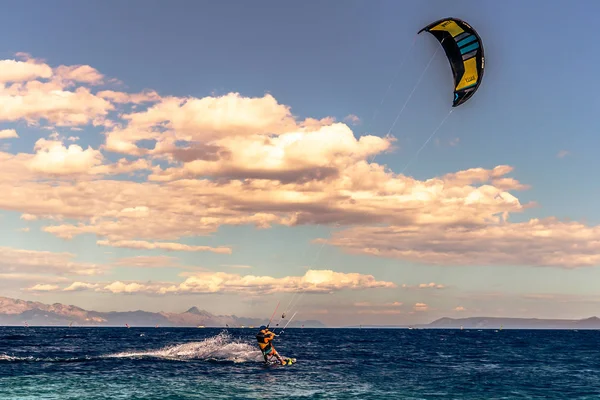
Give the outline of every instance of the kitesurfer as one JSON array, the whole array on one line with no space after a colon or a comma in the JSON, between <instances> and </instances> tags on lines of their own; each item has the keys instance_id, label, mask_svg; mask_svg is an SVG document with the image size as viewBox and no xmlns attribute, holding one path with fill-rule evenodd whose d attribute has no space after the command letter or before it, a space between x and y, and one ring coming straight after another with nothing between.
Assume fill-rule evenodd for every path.
<instances>
[{"instance_id":1,"label":"kitesurfer","mask_svg":"<svg viewBox=\"0 0 600 400\"><path fill-rule=\"evenodd\" d=\"M286 365L284 360L275 349L273 345L272 346L272 341L276 335L274 332L269 331L268 327L263 325L259 328L260 330L256 336L257 340L265 361L265 363L268 363L268 357L275 357L279 360L282 365Z\"/></svg>"}]
</instances>

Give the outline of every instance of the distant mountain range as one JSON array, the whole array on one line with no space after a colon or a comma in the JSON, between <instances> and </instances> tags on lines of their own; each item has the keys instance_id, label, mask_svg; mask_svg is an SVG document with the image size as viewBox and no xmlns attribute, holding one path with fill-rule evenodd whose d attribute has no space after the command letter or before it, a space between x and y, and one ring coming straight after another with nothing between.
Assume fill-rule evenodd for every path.
<instances>
[{"instance_id":1,"label":"distant mountain range","mask_svg":"<svg viewBox=\"0 0 600 400\"><path fill-rule=\"evenodd\" d=\"M472 317L455 319L446 317L438 319L428 324L406 325L401 326L383 325L363 325L362 328L402 328L425 329L464 329L575 329L579 330L590 329L600 329L600 318L594 316L589 318L581 319L548 319L526 318L483 317Z\"/></svg>"},{"instance_id":2,"label":"distant mountain range","mask_svg":"<svg viewBox=\"0 0 600 400\"><path fill-rule=\"evenodd\" d=\"M35 326L66 326L71 324L77 326L130 326L193 327L199 326L212 327L256 327L267 323L268 319L248 318L231 315L216 315L194 306L181 313L135 311L121 312L105 312L89 311L75 306L56 303L50 305L39 302L34 302L4 297L0 297L0 326L30 325ZM363 328L390 328L439 329L510 329L600 329L600 318L594 317L583 319L550 319L485 317L453 318L443 317L428 324L406 325L362 325ZM317 320L293 320L288 327L322 328L327 326Z\"/></svg>"},{"instance_id":3,"label":"distant mountain range","mask_svg":"<svg viewBox=\"0 0 600 400\"><path fill-rule=\"evenodd\" d=\"M247 318L234 316L214 315L207 311L192 307L183 313L151 312L142 311L118 312L104 312L90 311L74 306L57 303L50 305L39 302L34 302L4 297L0 297L0 326L11 326L28 324L34 326L66 326L72 324L76 326L123 326L127 324L132 327L139 326L182 327L194 327L198 326L213 327L238 327L259 326L267 323L268 319ZM293 320L288 327L299 327L303 325L308 328L321 328L326 326L321 322L316 320L298 321Z\"/></svg>"}]
</instances>

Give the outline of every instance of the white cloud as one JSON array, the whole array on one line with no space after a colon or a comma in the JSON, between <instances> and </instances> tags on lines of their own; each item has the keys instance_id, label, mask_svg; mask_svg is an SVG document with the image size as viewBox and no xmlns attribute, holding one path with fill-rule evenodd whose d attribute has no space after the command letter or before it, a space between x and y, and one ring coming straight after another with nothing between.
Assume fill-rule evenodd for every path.
<instances>
[{"instance_id":1,"label":"white cloud","mask_svg":"<svg viewBox=\"0 0 600 400\"><path fill-rule=\"evenodd\" d=\"M553 218L535 219L520 223L509 223L425 226L421 227L359 227L337 232L329 242L355 254L369 254L430 264L443 265L513 265L550 266L570 268L600 265L600 227L591 227L575 222L561 222Z\"/></svg>"},{"instance_id":2,"label":"white cloud","mask_svg":"<svg viewBox=\"0 0 600 400\"><path fill-rule=\"evenodd\" d=\"M94 150L90 147L85 150L80 146L73 144L65 147L61 141L51 140L47 140L42 138L37 141L35 145L36 154L30 161L29 166L33 171L48 174L62 174L85 173L89 171L94 167L102 164L103 157L100 151Z\"/></svg>"},{"instance_id":3,"label":"white cloud","mask_svg":"<svg viewBox=\"0 0 600 400\"><path fill-rule=\"evenodd\" d=\"M28 291L37 292L46 292L55 291L59 289L59 285L45 284L37 284L32 287L24 289L24 290Z\"/></svg>"},{"instance_id":4,"label":"white cloud","mask_svg":"<svg viewBox=\"0 0 600 400\"><path fill-rule=\"evenodd\" d=\"M88 65L82 65L64 66L64 65L56 68L54 72L56 79L60 80L68 85L72 85L76 83L85 83L95 85L103 83L104 76L96 69Z\"/></svg>"},{"instance_id":5,"label":"white cloud","mask_svg":"<svg viewBox=\"0 0 600 400\"><path fill-rule=\"evenodd\" d=\"M97 264L78 262L73 261L75 254L63 252L38 251L12 248L4 246L0 246L0 273L50 273L60 275L96 275L102 273L105 268Z\"/></svg>"},{"instance_id":6,"label":"white cloud","mask_svg":"<svg viewBox=\"0 0 600 400\"><path fill-rule=\"evenodd\" d=\"M198 267L183 267L177 258L162 255L160 256L137 256L120 258L111 264L115 266L139 268L169 268L202 269Z\"/></svg>"},{"instance_id":7,"label":"white cloud","mask_svg":"<svg viewBox=\"0 0 600 400\"><path fill-rule=\"evenodd\" d=\"M0 130L0 139L19 138L19 137L15 129L3 129L5 130Z\"/></svg>"},{"instance_id":8,"label":"white cloud","mask_svg":"<svg viewBox=\"0 0 600 400\"><path fill-rule=\"evenodd\" d=\"M349 126L330 117L319 119L294 117L289 106L278 102L273 96L247 97L237 93L202 98L163 96L152 90L130 93L95 88L111 80L90 65L52 66L27 54L17 54L19 60L0 60L0 121L19 121L45 128L64 126L77 129L89 124L106 128L106 143L98 149L68 143L57 133L37 141L33 154L0 152L0 209L19 212L25 220L45 220L44 231L66 239L82 234L96 234L99 245L144 250L211 252L230 255L232 248L179 244L180 238L210 235L224 225L252 224L263 229L276 225L336 224L347 228L324 240L349 252L443 265L543 265L569 267L600 265L600 227L576 222L561 222L552 218L514 223L508 221L511 214L524 212L536 203L523 204L513 193L529 187L508 176L513 167L473 168L419 181L367 160L378 154L393 150L394 137L356 136ZM107 151L127 154L117 162L109 163L103 154ZM154 145L142 146L141 141L154 141ZM352 114L345 121L358 122ZM112 181L104 177L122 175Z\"/></svg>"},{"instance_id":9,"label":"white cloud","mask_svg":"<svg viewBox=\"0 0 600 400\"><path fill-rule=\"evenodd\" d=\"M97 95L102 98L109 100L115 103L120 103L125 104L129 103L138 104L149 102L155 102L160 100L160 97L157 92L153 91L146 91L141 93L133 94L108 90L103 91L99 91Z\"/></svg>"},{"instance_id":10,"label":"white cloud","mask_svg":"<svg viewBox=\"0 0 600 400\"><path fill-rule=\"evenodd\" d=\"M442 284L436 284L435 282L431 282L429 283L423 283L416 285L410 285L404 284L403 283L402 288L409 289L442 289L446 288L446 286Z\"/></svg>"},{"instance_id":11,"label":"white cloud","mask_svg":"<svg viewBox=\"0 0 600 400\"><path fill-rule=\"evenodd\" d=\"M227 247L216 247L204 246L188 245L177 243L154 242L127 240L113 241L101 240L96 243L102 246L108 246L126 248L151 250L158 249L169 251L176 251L199 252L206 251L223 254L231 254L232 252L231 248Z\"/></svg>"},{"instance_id":12,"label":"white cloud","mask_svg":"<svg viewBox=\"0 0 600 400\"><path fill-rule=\"evenodd\" d=\"M167 295L168 294L199 294L232 293L256 294L291 293L303 292L308 293L330 293L343 290L358 290L382 288L396 288L394 282L378 281L371 275L365 275L357 273L344 273L327 270L309 270L302 276L290 276L279 278L268 276L243 275L220 272L205 271L185 274L186 278L182 283L160 282L129 282L117 281L99 284L95 286L84 286L87 284L80 282L75 283L64 290L81 290L94 288L98 292L121 293L133 294L138 293Z\"/></svg>"},{"instance_id":13,"label":"white cloud","mask_svg":"<svg viewBox=\"0 0 600 400\"><path fill-rule=\"evenodd\" d=\"M65 291L82 291L95 288L98 287L98 284L81 282L73 282L72 284L62 290ZM53 290L59 290L58 286L57 288Z\"/></svg>"},{"instance_id":14,"label":"white cloud","mask_svg":"<svg viewBox=\"0 0 600 400\"><path fill-rule=\"evenodd\" d=\"M0 60L0 91L0 121L14 121L23 120L29 124L36 125L44 118L48 123L58 126L69 126L84 125L89 123L102 124L109 111L114 110L114 106L108 101L93 94L90 89L82 86L75 87L72 91L66 89L71 86L76 86L77 83L94 84L100 83L102 75L91 66L59 66L53 70L50 66L40 60L33 59L29 55L25 55L26 61L10 60Z\"/></svg>"},{"instance_id":15,"label":"white cloud","mask_svg":"<svg viewBox=\"0 0 600 400\"><path fill-rule=\"evenodd\" d=\"M52 75L52 68L45 64L34 61L36 60L24 61L20 61L12 59L8 59L4 60L0 60L0 83L17 82L21 82L30 81L39 78L50 78Z\"/></svg>"}]
</instances>

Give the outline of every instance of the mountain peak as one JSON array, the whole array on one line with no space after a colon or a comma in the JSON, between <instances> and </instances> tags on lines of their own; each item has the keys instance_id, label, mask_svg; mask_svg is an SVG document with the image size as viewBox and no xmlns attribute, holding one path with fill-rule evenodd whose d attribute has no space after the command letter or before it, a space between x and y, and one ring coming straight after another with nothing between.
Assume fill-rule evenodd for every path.
<instances>
[{"instance_id":1,"label":"mountain peak","mask_svg":"<svg viewBox=\"0 0 600 400\"><path fill-rule=\"evenodd\" d=\"M192 307L185 312L188 313L199 315L208 316L212 316L212 314L204 310L200 310L198 307L194 306Z\"/></svg>"}]
</instances>

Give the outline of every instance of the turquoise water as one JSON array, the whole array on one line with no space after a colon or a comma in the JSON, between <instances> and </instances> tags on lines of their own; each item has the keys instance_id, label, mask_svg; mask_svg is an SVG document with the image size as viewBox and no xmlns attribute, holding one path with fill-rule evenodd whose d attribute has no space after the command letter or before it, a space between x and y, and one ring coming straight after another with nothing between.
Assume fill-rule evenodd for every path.
<instances>
[{"instance_id":1,"label":"turquoise water","mask_svg":"<svg viewBox=\"0 0 600 400\"><path fill-rule=\"evenodd\" d=\"M600 332L595 331L457 330L323 329L288 329L274 344L283 356L298 358L298 363L291 366L264 366L254 339L254 329L144 328L104 328L0 327L0 399L479 399L600 399Z\"/></svg>"}]
</instances>

